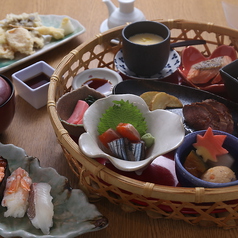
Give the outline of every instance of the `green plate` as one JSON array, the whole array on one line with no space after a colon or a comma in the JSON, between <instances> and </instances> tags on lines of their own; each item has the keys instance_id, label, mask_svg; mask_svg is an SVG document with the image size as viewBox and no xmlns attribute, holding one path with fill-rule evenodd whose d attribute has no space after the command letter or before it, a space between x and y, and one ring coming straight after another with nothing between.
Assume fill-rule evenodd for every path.
<instances>
[{"instance_id":1,"label":"green plate","mask_svg":"<svg viewBox=\"0 0 238 238\"><path fill-rule=\"evenodd\" d=\"M0 143L0 155L8 160L9 168L11 172L20 167L26 170L29 174L33 182L45 182L50 184L52 188L51 191L51 195L53 198L54 209L53 226L50 230L50 235L45 235L39 230L34 227L26 215L22 218L5 218L3 215L7 208L0 207L0 235L3 237L15 237L34 238L38 237L51 238L71 238L88 232L97 231L107 227L108 223L107 219L101 214L93 204L88 203L87 198L81 190L77 189L71 189L66 178L58 174L54 168L44 168L40 167L39 161L36 157L27 156L24 150L11 144L5 144Z\"/></svg>"},{"instance_id":2,"label":"green plate","mask_svg":"<svg viewBox=\"0 0 238 238\"><path fill-rule=\"evenodd\" d=\"M59 40L53 40L45 45L42 49L37 50L34 54L26 56L17 56L12 60L0 59L0 73L10 69L11 68L16 66L44 53L49 51L50 50L63 44L77 36L85 32L85 27L82 25L76 20L68 16L62 15L40 15L40 17L44 26L50 26L58 28L60 25L63 18L65 17L69 18L71 22L75 29L74 32Z\"/></svg>"}]
</instances>

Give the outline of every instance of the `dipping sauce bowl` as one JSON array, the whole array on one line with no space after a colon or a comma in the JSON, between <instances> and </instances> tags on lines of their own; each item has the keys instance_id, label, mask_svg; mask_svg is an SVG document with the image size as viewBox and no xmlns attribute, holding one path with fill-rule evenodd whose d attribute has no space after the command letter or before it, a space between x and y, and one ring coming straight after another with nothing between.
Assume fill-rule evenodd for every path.
<instances>
[{"instance_id":1,"label":"dipping sauce bowl","mask_svg":"<svg viewBox=\"0 0 238 238\"><path fill-rule=\"evenodd\" d=\"M13 82L19 95L30 104L35 108L38 109L46 105L47 101L47 97L49 84L50 82L50 78L54 71L54 68L53 68L49 65L43 61L40 61L27 67L17 72L15 72L12 76Z\"/></svg>"},{"instance_id":2,"label":"dipping sauce bowl","mask_svg":"<svg viewBox=\"0 0 238 238\"><path fill-rule=\"evenodd\" d=\"M75 90L85 85L87 85L97 91L107 96L111 94L112 92L113 87L122 81L122 77L116 71L106 68L90 68L92 69L87 69L76 75L73 80L72 84L72 88Z\"/></svg>"},{"instance_id":3,"label":"dipping sauce bowl","mask_svg":"<svg viewBox=\"0 0 238 238\"><path fill-rule=\"evenodd\" d=\"M0 134L2 133L8 128L12 121L15 113L15 92L14 87L12 83L8 78L3 75L0 75L0 80L2 80L0 83L0 128Z\"/></svg>"}]
</instances>

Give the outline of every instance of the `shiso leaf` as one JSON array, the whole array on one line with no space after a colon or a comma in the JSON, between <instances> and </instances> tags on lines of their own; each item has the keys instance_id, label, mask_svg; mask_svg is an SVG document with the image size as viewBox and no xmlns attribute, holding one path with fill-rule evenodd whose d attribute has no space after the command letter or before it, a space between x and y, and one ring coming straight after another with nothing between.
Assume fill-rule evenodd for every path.
<instances>
[{"instance_id":1,"label":"shiso leaf","mask_svg":"<svg viewBox=\"0 0 238 238\"><path fill-rule=\"evenodd\" d=\"M113 101L114 105L110 107L103 113L99 123L98 126L98 130L99 134L100 134L104 133L107 129L111 128L115 130L117 125L120 123L129 123L133 125L138 131L140 135L141 136L145 134L147 130L147 125L145 119L143 115L140 111L134 104L129 102L130 101L125 101L122 99L119 101Z\"/></svg>"}]
</instances>

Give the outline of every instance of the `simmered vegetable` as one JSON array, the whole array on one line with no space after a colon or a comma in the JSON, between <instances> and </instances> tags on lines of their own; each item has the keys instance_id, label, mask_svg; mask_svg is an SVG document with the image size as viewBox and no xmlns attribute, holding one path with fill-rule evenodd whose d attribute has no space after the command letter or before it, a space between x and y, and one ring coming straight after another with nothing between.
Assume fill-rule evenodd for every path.
<instances>
[{"instance_id":1,"label":"simmered vegetable","mask_svg":"<svg viewBox=\"0 0 238 238\"><path fill-rule=\"evenodd\" d=\"M199 155L203 157L204 162L207 162L205 161L210 160L216 162L217 160L217 156L220 155L226 154L229 152L224 148L221 146L226 138L226 135L214 135L212 130L210 126L205 133L204 136L198 135L197 136L197 142L192 145L196 148L196 153Z\"/></svg>"},{"instance_id":2,"label":"simmered vegetable","mask_svg":"<svg viewBox=\"0 0 238 238\"><path fill-rule=\"evenodd\" d=\"M204 161L203 161L202 157L198 156L194 150L192 150L186 158L185 163L184 161L184 166L187 171L188 171L193 175L199 178L208 168L208 167Z\"/></svg>"}]
</instances>

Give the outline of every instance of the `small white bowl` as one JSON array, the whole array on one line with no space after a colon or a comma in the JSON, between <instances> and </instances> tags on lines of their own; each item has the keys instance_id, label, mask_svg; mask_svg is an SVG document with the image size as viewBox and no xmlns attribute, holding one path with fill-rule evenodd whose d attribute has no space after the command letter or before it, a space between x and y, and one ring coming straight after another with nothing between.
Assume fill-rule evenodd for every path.
<instances>
[{"instance_id":1,"label":"small white bowl","mask_svg":"<svg viewBox=\"0 0 238 238\"><path fill-rule=\"evenodd\" d=\"M107 80L111 83L111 87L109 90L105 90L105 89L101 87L101 89L99 88L93 88L97 91L98 91L106 96L111 94L112 92L113 87L122 81L122 77L115 71L111 70L107 68L91 68L93 69L89 69L85 70L74 77L72 84L72 88L75 90L79 88L84 85L87 81L97 78L98 79L103 79ZM89 87L91 86L89 85L88 85Z\"/></svg>"},{"instance_id":2,"label":"small white bowl","mask_svg":"<svg viewBox=\"0 0 238 238\"><path fill-rule=\"evenodd\" d=\"M172 150L178 147L183 141L185 133L181 117L176 114L166 110L159 110L149 111L148 107L143 99L138 96L130 94L122 94L118 95L112 95L98 100L91 105L84 114L83 123L86 133L81 134L79 138L79 146L83 153L92 158L107 158L117 169L124 171L135 171L140 170L150 164L155 158ZM140 161L126 161L112 156L106 153L100 148L100 144L98 138L98 123L103 114L110 106L114 105L113 101L119 101L122 99L127 102L127 100L137 106L145 118L148 128L147 132L151 133L155 138L155 143L148 150L145 159Z\"/></svg>"},{"instance_id":3,"label":"small white bowl","mask_svg":"<svg viewBox=\"0 0 238 238\"><path fill-rule=\"evenodd\" d=\"M19 71L15 72L12 76L13 82L19 95L30 104L35 108L38 109L46 105L47 101L47 97L49 84L50 82L50 78L54 71L54 68L49 65L43 61L40 61L27 67ZM44 80L43 84L39 83L39 86L35 85L36 86L35 88L31 87L27 84L27 80L31 79L42 73L48 76L48 80Z\"/></svg>"}]
</instances>

